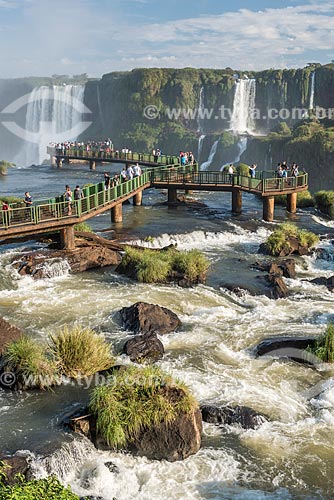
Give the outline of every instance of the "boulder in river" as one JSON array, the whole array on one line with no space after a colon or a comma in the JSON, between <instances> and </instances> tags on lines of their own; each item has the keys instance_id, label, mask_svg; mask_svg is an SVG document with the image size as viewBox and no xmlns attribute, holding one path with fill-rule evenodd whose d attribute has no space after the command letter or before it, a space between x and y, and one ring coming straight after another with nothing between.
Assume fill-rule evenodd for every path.
<instances>
[{"instance_id":1,"label":"boulder in river","mask_svg":"<svg viewBox=\"0 0 334 500\"><path fill-rule=\"evenodd\" d=\"M153 333L161 335L173 332L181 325L181 321L175 313L167 308L156 305L143 302L137 302L131 306L122 308L120 312L121 321L124 328L131 331L136 334L149 334Z\"/></svg>"},{"instance_id":2,"label":"boulder in river","mask_svg":"<svg viewBox=\"0 0 334 500\"><path fill-rule=\"evenodd\" d=\"M4 454L0 453L0 458L4 463L6 467L5 471L6 475L5 483L9 485L15 484L19 480L15 477L18 473L27 479L30 479L29 474L30 476L30 467L27 458L22 456L17 455L7 456Z\"/></svg>"},{"instance_id":3,"label":"boulder in river","mask_svg":"<svg viewBox=\"0 0 334 500\"><path fill-rule=\"evenodd\" d=\"M255 355L259 357L264 355L282 358L291 359L300 363L317 364L320 362L308 349L314 347L316 343L316 337L291 337L270 337L262 340L254 349Z\"/></svg>"},{"instance_id":4,"label":"boulder in river","mask_svg":"<svg viewBox=\"0 0 334 500\"><path fill-rule=\"evenodd\" d=\"M155 334L146 334L144 335L138 335L128 340L124 346L123 351L126 355L130 356L130 360L134 362L139 363L146 361L155 362L163 358L164 351L164 347L162 343Z\"/></svg>"},{"instance_id":5,"label":"boulder in river","mask_svg":"<svg viewBox=\"0 0 334 500\"><path fill-rule=\"evenodd\" d=\"M255 429L268 420L265 416L261 415L251 408L244 406L239 406L209 405L202 405L201 409L203 421L209 423L230 425L237 424L246 429Z\"/></svg>"},{"instance_id":6,"label":"boulder in river","mask_svg":"<svg viewBox=\"0 0 334 500\"><path fill-rule=\"evenodd\" d=\"M318 285L322 285L327 287L329 291L333 291L334 289L334 276L332 276L328 278L324 277L320 277L310 280L310 284L311 283Z\"/></svg>"}]
</instances>

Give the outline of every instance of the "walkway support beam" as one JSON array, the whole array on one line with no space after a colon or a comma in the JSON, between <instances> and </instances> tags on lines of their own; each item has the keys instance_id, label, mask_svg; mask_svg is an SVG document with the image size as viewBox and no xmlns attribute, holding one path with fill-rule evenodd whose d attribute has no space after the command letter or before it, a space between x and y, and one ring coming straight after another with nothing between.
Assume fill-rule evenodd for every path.
<instances>
[{"instance_id":1,"label":"walkway support beam","mask_svg":"<svg viewBox=\"0 0 334 500\"><path fill-rule=\"evenodd\" d=\"M143 191L140 191L134 195L133 198L133 205L136 206L140 206L142 205L142 201Z\"/></svg>"},{"instance_id":2,"label":"walkway support beam","mask_svg":"<svg viewBox=\"0 0 334 500\"><path fill-rule=\"evenodd\" d=\"M242 210L242 191L239 189L233 189L232 192L232 212L238 214L240 214Z\"/></svg>"},{"instance_id":3,"label":"walkway support beam","mask_svg":"<svg viewBox=\"0 0 334 500\"><path fill-rule=\"evenodd\" d=\"M96 162L94 160L90 160L89 165L90 163L90 170L96 170Z\"/></svg>"},{"instance_id":4,"label":"walkway support beam","mask_svg":"<svg viewBox=\"0 0 334 500\"><path fill-rule=\"evenodd\" d=\"M168 188L168 204L174 204L178 202L177 193L177 189L173 188Z\"/></svg>"},{"instance_id":5,"label":"walkway support beam","mask_svg":"<svg viewBox=\"0 0 334 500\"><path fill-rule=\"evenodd\" d=\"M75 225L71 225L61 229L60 234L60 245L62 249L69 250L73 250L75 247L74 226Z\"/></svg>"},{"instance_id":6,"label":"walkway support beam","mask_svg":"<svg viewBox=\"0 0 334 500\"><path fill-rule=\"evenodd\" d=\"M274 219L274 211L275 197L273 196L269 196L267 197L263 197L263 219L268 222L272 222Z\"/></svg>"},{"instance_id":7,"label":"walkway support beam","mask_svg":"<svg viewBox=\"0 0 334 500\"><path fill-rule=\"evenodd\" d=\"M112 223L117 223L122 222L122 203L120 203L111 208L111 219Z\"/></svg>"},{"instance_id":8,"label":"walkway support beam","mask_svg":"<svg viewBox=\"0 0 334 500\"><path fill-rule=\"evenodd\" d=\"M288 194L287 197L287 211L291 213L296 213L297 207L297 194L295 191L294 193Z\"/></svg>"}]
</instances>

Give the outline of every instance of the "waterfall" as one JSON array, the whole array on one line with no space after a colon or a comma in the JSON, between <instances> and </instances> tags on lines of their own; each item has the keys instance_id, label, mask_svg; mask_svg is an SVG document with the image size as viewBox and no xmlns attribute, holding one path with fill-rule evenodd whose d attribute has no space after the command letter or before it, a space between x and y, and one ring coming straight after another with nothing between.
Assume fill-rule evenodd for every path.
<instances>
[{"instance_id":1,"label":"waterfall","mask_svg":"<svg viewBox=\"0 0 334 500\"><path fill-rule=\"evenodd\" d=\"M218 140L214 142L211 148L208 160L201 165L200 168L201 172L203 170L207 170L211 165L217 150L218 142L219 142Z\"/></svg>"},{"instance_id":2,"label":"waterfall","mask_svg":"<svg viewBox=\"0 0 334 500\"><path fill-rule=\"evenodd\" d=\"M36 266L36 272L40 271L43 278L50 278L64 276L68 275L71 270L71 267L66 259L58 258L53 258L55 259L50 259L44 262L40 266Z\"/></svg>"},{"instance_id":3,"label":"waterfall","mask_svg":"<svg viewBox=\"0 0 334 500\"><path fill-rule=\"evenodd\" d=\"M200 158L202 150L204 138L206 137L205 135L201 135L198 140L198 148L197 159L198 163L200 162Z\"/></svg>"},{"instance_id":4,"label":"waterfall","mask_svg":"<svg viewBox=\"0 0 334 500\"><path fill-rule=\"evenodd\" d=\"M235 83L235 90L233 106L233 110L230 123L231 130L238 134L247 133L251 134L254 129L254 116L256 88L256 79L241 79Z\"/></svg>"},{"instance_id":5,"label":"waterfall","mask_svg":"<svg viewBox=\"0 0 334 500\"><path fill-rule=\"evenodd\" d=\"M33 163L40 164L46 156L46 147L51 141L58 142L76 139L78 135L82 132L82 126L81 114L84 110L79 108L81 104L83 107L84 85L64 85L50 87L46 86L36 87L31 93L28 100L25 127L26 133L25 140L28 141L24 152L24 156L21 160L25 165L29 165ZM33 143L31 138L33 135Z\"/></svg>"},{"instance_id":6,"label":"waterfall","mask_svg":"<svg viewBox=\"0 0 334 500\"><path fill-rule=\"evenodd\" d=\"M200 90L199 99L199 106L197 116L197 131L198 133L202 133L203 131L202 122L201 124L201 119L203 119L204 113L204 106L205 108L204 101L204 87L202 86Z\"/></svg>"},{"instance_id":7,"label":"waterfall","mask_svg":"<svg viewBox=\"0 0 334 500\"><path fill-rule=\"evenodd\" d=\"M314 102L315 88L315 72L313 71L310 76L311 82L310 100L309 105L309 110L313 110L315 106Z\"/></svg>"},{"instance_id":8,"label":"waterfall","mask_svg":"<svg viewBox=\"0 0 334 500\"><path fill-rule=\"evenodd\" d=\"M230 165L231 163L234 164L239 162L243 153L246 151L248 143L248 138L245 136L240 136L237 144L238 150L237 156L235 157L233 161L228 162L221 167L220 171L223 171L225 167Z\"/></svg>"}]
</instances>

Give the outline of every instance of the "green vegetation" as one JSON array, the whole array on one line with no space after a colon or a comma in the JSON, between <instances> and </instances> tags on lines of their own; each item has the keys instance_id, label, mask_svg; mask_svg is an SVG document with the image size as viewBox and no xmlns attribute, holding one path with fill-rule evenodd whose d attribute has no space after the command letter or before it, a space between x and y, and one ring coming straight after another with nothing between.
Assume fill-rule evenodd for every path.
<instances>
[{"instance_id":1,"label":"green vegetation","mask_svg":"<svg viewBox=\"0 0 334 500\"><path fill-rule=\"evenodd\" d=\"M237 168L237 173L240 175L249 177L250 176L249 169L249 165L243 163L239 163L239 166Z\"/></svg>"},{"instance_id":2,"label":"green vegetation","mask_svg":"<svg viewBox=\"0 0 334 500\"><path fill-rule=\"evenodd\" d=\"M77 378L84 376L88 376L100 371L110 368L114 364L110 351L110 346L101 335L96 334L93 330L77 325L70 327L66 326L55 335L50 335L50 347L60 372L68 377Z\"/></svg>"},{"instance_id":3,"label":"green vegetation","mask_svg":"<svg viewBox=\"0 0 334 500\"><path fill-rule=\"evenodd\" d=\"M43 346L35 340L27 336L23 336L17 341L13 342L8 345L2 359L5 371L15 373L17 382L24 388L38 388L42 389L54 385L57 381L57 372L55 363L51 360Z\"/></svg>"},{"instance_id":4,"label":"green vegetation","mask_svg":"<svg viewBox=\"0 0 334 500\"><path fill-rule=\"evenodd\" d=\"M124 256L120 267L125 273L128 269L138 281L146 283L161 283L172 280L175 274L183 274L185 277L194 282L202 280L209 267L209 263L205 256L197 250L186 251L180 252L173 248L159 251L150 249L143 250L131 247L126 247Z\"/></svg>"},{"instance_id":5,"label":"green vegetation","mask_svg":"<svg viewBox=\"0 0 334 500\"><path fill-rule=\"evenodd\" d=\"M309 350L322 361L328 363L334 363L334 325L331 323L329 323L324 334L316 341L315 347Z\"/></svg>"},{"instance_id":6,"label":"green vegetation","mask_svg":"<svg viewBox=\"0 0 334 500\"><path fill-rule=\"evenodd\" d=\"M319 210L328 215L332 218L334 218L334 191L327 191L323 190L318 192L314 194L316 205L319 209Z\"/></svg>"},{"instance_id":7,"label":"green vegetation","mask_svg":"<svg viewBox=\"0 0 334 500\"><path fill-rule=\"evenodd\" d=\"M99 386L93 390L88 409L97 417L97 431L112 448L121 448L135 439L146 428L158 425L163 422L172 423L180 413L189 413L197 407L197 403L185 385L173 379L156 367L150 366L144 368L132 367L116 372L113 376L112 384ZM177 391L178 398L174 398Z\"/></svg>"},{"instance_id":8,"label":"green vegetation","mask_svg":"<svg viewBox=\"0 0 334 500\"><path fill-rule=\"evenodd\" d=\"M91 226L86 222L82 222L80 223L79 223L74 226L74 230L76 231L83 232L94 232Z\"/></svg>"},{"instance_id":9,"label":"green vegetation","mask_svg":"<svg viewBox=\"0 0 334 500\"><path fill-rule=\"evenodd\" d=\"M7 173L7 169L11 167L15 166L15 164L10 162L8 162L4 160L0 160L0 176L3 175L5 175Z\"/></svg>"},{"instance_id":10,"label":"green vegetation","mask_svg":"<svg viewBox=\"0 0 334 500\"><path fill-rule=\"evenodd\" d=\"M17 475L17 480L15 484L11 485L6 484L6 467L2 461L0 461L0 500L79 500L79 497L73 493L70 488L62 486L56 477L48 477L43 479L26 481L22 475Z\"/></svg>"},{"instance_id":11,"label":"green vegetation","mask_svg":"<svg viewBox=\"0 0 334 500\"><path fill-rule=\"evenodd\" d=\"M1 195L1 197L0 201L1 205L5 202L3 201L7 201L9 205L16 207L21 205L24 206L24 203L23 198L18 197L14 196L5 196Z\"/></svg>"},{"instance_id":12,"label":"green vegetation","mask_svg":"<svg viewBox=\"0 0 334 500\"><path fill-rule=\"evenodd\" d=\"M290 253L291 249L289 241L290 238L294 238L298 240L298 243L302 246L309 248L313 246L319 241L319 237L315 234L311 232L305 230L301 230L297 228L297 226L291 223L287 222L282 224L270 235L265 243L265 247L269 253L274 256L279 256L283 251L286 256Z\"/></svg>"},{"instance_id":13,"label":"green vegetation","mask_svg":"<svg viewBox=\"0 0 334 500\"><path fill-rule=\"evenodd\" d=\"M308 190L306 191L302 191L297 193L297 207L300 208L314 207L315 205L315 199ZM275 195L275 203L277 204L286 206L287 202L287 195Z\"/></svg>"}]
</instances>

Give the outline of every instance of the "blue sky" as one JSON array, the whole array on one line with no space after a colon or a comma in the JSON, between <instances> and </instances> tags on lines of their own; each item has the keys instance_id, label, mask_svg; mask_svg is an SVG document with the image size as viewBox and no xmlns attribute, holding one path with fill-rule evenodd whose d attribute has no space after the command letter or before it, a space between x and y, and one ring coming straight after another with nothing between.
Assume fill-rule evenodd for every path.
<instances>
[{"instance_id":1,"label":"blue sky","mask_svg":"<svg viewBox=\"0 0 334 500\"><path fill-rule=\"evenodd\" d=\"M91 76L100 76L105 73L118 70L128 70L138 67L201 67L222 68L228 66L238 69L257 70L273 67L299 67L311 62L327 63L334 58L334 2L329 0L126 0L0 0L0 77L41 76L87 73Z\"/></svg>"}]
</instances>

